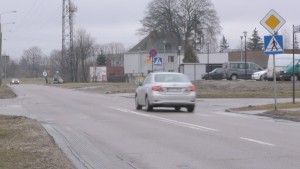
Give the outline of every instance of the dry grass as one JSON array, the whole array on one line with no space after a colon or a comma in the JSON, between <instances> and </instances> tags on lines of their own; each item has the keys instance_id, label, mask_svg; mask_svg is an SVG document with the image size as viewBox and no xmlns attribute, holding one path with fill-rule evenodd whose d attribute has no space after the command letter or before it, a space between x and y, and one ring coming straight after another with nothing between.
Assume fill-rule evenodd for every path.
<instances>
[{"instance_id":1,"label":"dry grass","mask_svg":"<svg viewBox=\"0 0 300 169\"><path fill-rule=\"evenodd\" d=\"M6 85L2 85L1 87L0 85L0 99L12 98L16 96L15 93L12 92Z\"/></svg>"},{"instance_id":2,"label":"dry grass","mask_svg":"<svg viewBox=\"0 0 300 169\"><path fill-rule=\"evenodd\" d=\"M13 116L6 116L0 115L0 138L1 142L0 149L0 168L11 169L35 169L39 168L44 169L55 169L60 168L69 169L73 169L74 167L64 154L56 145L53 139L48 134L42 126L36 121L29 119L25 117Z\"/></svg>"}]
</instances>

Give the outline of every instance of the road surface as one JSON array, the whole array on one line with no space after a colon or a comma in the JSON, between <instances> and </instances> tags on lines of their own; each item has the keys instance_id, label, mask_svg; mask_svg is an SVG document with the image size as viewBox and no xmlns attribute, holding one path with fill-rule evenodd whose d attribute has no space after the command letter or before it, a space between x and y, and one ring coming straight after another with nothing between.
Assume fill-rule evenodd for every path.
<instances>
[{"instance_id":1,"label":"road surface","mask_svg":"<svg viewBox=\"0 0 300 169\"><path fill-rule=\"evenodd\" d=\"M21 85L10 86L19 97L12 99L0 100L0 114L23 115L39 120L78 169L198 169L202 168L209 169L218 169L222 168L235 169L280 169L284 168L295 169L300 169L300 123L281 120L276 120L266 117L246 114L228 113L223 110L228 108L268 103L273 103L272 99L199 99L194 113L189 113L184 110L176 112L171 109L156 109L152 112L138 111L134 109L134 99L130 97L123 97L119 95L105 95L41 85Z\"/></svg>"}]
</instances>

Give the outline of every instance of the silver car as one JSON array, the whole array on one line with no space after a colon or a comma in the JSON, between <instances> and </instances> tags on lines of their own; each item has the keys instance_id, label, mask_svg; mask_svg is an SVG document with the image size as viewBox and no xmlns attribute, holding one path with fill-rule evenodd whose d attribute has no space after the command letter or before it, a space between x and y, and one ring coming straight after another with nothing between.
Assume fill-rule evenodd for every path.
<instances>
[{"instance_id":1,"label":"silver car","mask_svg":"<svg viewBox=\"0 0 300 169\"><path fill-rule=\"evenodd\" d=\"M135 101L136 109L141 110L144 105L147 111L151 111L155 107L174 107L177 112L183 107L187 108L187 112L193 112L195 107L196 95L196 88L190 81L187 76L181 73L165 72L154 72L156 73L151 73L146 77L144 81L136 90L135 97Z\"/></svg>"}]
</instances>

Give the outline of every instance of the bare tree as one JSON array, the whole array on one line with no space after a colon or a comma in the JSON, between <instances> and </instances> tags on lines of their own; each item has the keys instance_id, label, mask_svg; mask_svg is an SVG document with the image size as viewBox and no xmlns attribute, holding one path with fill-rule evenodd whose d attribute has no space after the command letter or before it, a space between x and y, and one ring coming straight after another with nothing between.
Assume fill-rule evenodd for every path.
<instances>
[{"instance_id":1,"label":"bare tree","mask_svg":"<svg viewBox=\"0 0 300 169\"><path fill-rule=\"evenodd\" d=\"M69 60L68 56L63 57L61 51L57 50L53 50L50 55L49 61L50 59L50 65L49 67L54 71L58 71L60 76L62 76L64 79L64 81L72 81L70 73L70 67Z\"/></svg>"},{"instance_id":2,"label":"bare tree","mask_svg":"<svg viewBox=\"0 0 300 169\"><path fill-rule=\"evenodd\" d=\"M25 50L22 57L21 56L20 65L22 70L25 77L39 77L42 71L41 68L43 54L40 48L38 47L32 47L32 48Z\"/></svg>"},{"instance_id":3,"label":"bare tree","mask_svg":"<svg viewBox=\"0 0 300 169\"><path fill-rule=\"evenodd\" d=\"M81 29L77 32L76 36L75 45L75 77L75 81L78 81L78 72L79 64L81 64L81 80L85 82L88 82L88 68L86 68L86 60L90 57L94 55L94 50L95 42L94 38L92 38L90 34L88 34L85 30Z\"/></svg>"},{"instance_id":4,"label":"bare tree","mask_svg":"<svg viewBox=\"0 0 300 169\"><path fill-rule=\"evenodd\" d=\"M124 45L121 43L116 42L112 42L112 43L101 45L99 47L100 51L101 51L105 54L107 61L108 59L111 63L113 67L114 66L118 67L123 66L124 60L124 54L126 51ZM101 53L97 55L101 55Z\"/></svg>"},{"instance_id":5,"label":"bare tree","mask_svg":"<svg viewBox=\"0 0 300 169\"><path fill-rule=\"evenodd\" d=\"M142 34L149 33L152 31L167 32L175 33L178 40L178 45L182 45L181 44L183 40L185 46L189 43L196 45L199 44L201 47L209 41L217 44L217 40L216 36L220 33L221 28L219 24L219 19L216 12L213 7L212 3L208 0L154 0L149 3L148 8L146 12L146 17L142 20L143 28L138 31Z\"/></svg>"}]
</instances>

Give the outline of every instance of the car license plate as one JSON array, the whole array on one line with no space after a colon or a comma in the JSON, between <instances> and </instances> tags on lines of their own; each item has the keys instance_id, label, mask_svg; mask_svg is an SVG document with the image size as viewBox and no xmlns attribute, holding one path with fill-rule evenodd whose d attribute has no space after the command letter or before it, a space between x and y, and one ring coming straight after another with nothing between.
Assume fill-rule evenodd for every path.
<instances>
[{"instance_id":1,"label":"car license plate","mask_svg":"<svg viewBox=\"0 0 300 169\"><path fill-rule=\"evenodd\" d=\"M167 92L181 92L181 89L179 88L169 88L168 87Z\"/></svg>"}]
</instances>

